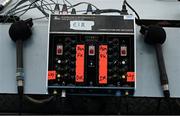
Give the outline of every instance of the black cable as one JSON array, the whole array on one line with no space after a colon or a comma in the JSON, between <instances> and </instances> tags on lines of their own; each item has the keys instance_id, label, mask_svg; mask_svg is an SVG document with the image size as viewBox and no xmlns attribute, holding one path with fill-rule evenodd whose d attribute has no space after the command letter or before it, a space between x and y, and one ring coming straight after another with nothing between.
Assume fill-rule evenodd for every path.
<instances>
[{"instance_id":1,"label":"black cable","mask_svg":"<svg viewBox=\"0 0 180 116\"><path fill-rule=\"evenodd\" d=\"M130 4L125 0L124 1L124 2L136 15L139 21L140 19L140 18L138 14L135 10L136 9L132 8Z\"/></svg>"},{"instance_id":2,"label":"black cable","mask_svg":"<svg viewBox=\"0 0 180 116\"><path fill-rule=\"evenodd\" d=\"M73 6L68 0L64 0L71 6Z\"/></svg>"},{"instance_id":3,"label":"black cable","mask_svg":"<svg viewBox=\"0 0 180 116\"><path fill-rule=\"evenodd\" d=\"M12 5L8 6L11 7L17 4L20 0L16 0L16 3L15 1Z\"/></svg>"},{"instance_id":4,"label":"black cable","mask_svg":"<svg viewBox=\"0 0 180 116\"><path fill-rule=\"evenodd\" d=\"M25 5L18 8L16 8L17 9L14 8L12 9L8 12L9 14L11 13L12 14L11 12L13 12L13 15L19 14L17 13L24 12L24 11L27 12L29 10L34 8L36 8L35 6L32 6L32 4ZM51 12L53 12L52 7L50 6L55 5L54 2L53 3L49 3L47 1L43 0L44 2L46 2L47 4L43 3L44 4L38 7L42 7L43 10L47 10ZM20 9L22 9L28 6L28 8L25 9L23 10L20 10ZM47 5L49 5L51 9L49 9ZM17 10L20 10L20 11L16 12ZM59 5L63 5L63 4L59 4ZM44 8L44 5L46 8ZM31 7L29 7L30 5ZM66 6L69 7L69 6ZM25 13L22 13L25 14ZM37 1L37 2L39 2ZM10 11L12 11L10 12ZM21 15L21 16L23 16Z\"/></svg>"},{"instance_id":5,"label":"black cable","mask_svg":"<svg viewBox=\"0 0 180 116\"><path fill-rule=\"evenodd\" d=\"M7 16L6 19L2 19L5 21L2 23L7 23L5 22L9 19L13 19L15 21L17 20L15 18L10 12L15 9L22 4L28 1L26 0L22 0L20 1L11 9L4 15Z\"/></svg>"},{"instance_id":6,"label":"black cable","mask_svg":"<svg viewBox=\"0 0 180 116\"><path fill-rule=\"evenodd\" d=\"M48 17L50 15L41 9L43 8L39 7L39 6L37 2L38 1L40 0L35 0L34 2L33 0L34 3L35 1L34 6L36 6L38 10L42 12L42 14L43 14ZM30 0L29 1L31 2L33 1Z\"/></svg>"},{"instance_id":7,"label":"black cable","mask_svg":"<svg viewBox=\"0 0 180 116\"><path fill-rule=\"evenodd\" d=\"M50 8L53 12L52 6L49 4L51 3L49 3L45 0L44 0L45 4L46 2L48 6L49 5ZM45 5L44 2L43 4Z\"/></svg>"},{"instance_id":8,"label":"black cable","mask_svg":"<svg viewBox=\"0 0 180 116\"><path fill-rule=\"evenodd\" d=\"M40 4L42 4L40 6L45 13L46 11L44 10L47 10L51 12L52 13L53 9L52 11L52 7L49 8L46 4L45 6L45 2L44 4L45 0L41 0ZM45 8L44 9L44 7L45 7ZM51 8L51 9L50 10L50 8Z\"/></svg>"},{"instance_id":9,"label":"black cable","mask_svg":"<svg viewBox=\"0 0 180 116\"><path fill-rule=\"evenodd\" d=\"M137 18L137 20L139 20L141 27L142 25L141 19L139 15L133 7L125 0L124 0L124 4L126 4L135 14Z\"/></svg>"},{"instance_id":10,"label":"black cable","mask_svg":"<svg viewBox=\"0 0 180 116\"><path fill-rule=\"evenodd\" d=\"M33 18L33 20L38 20L43 19L48 17L45 16L43 17Z\"/></svg>"},{"instance_id":11,"label":"black cable","mask_svg":"<svg viewBox=\"0 0 180 116\"><path fill-rule=\"evenodd\" d=\"M13 15L15 15L21 12L25 12L20 15L21 16L27 12L28 10L36 8L35 6L32 6L32 4L26 6L30 6L29 7L25 9L14 13ZM52 4L44 4L41 6L45 6L50 5ZM52 12L52 10L44 8L42 9L48 10ZM54 5L53 2L52 5Z\"/></svg>"},{"instance_id":12,"label":"black cable","mask_svg":"<svg viewBox=\"0 0 180 116\"><path fill-rule=\"evenodd\" d=\"M20 1L18 0L17 0L11 4L6 7L8 8L9 7L13 7L15 5ZM0 14L4 13L0 11ZM2 11L6 9L7 8L3 9Z\"/></svg>"},{"instance_id":13,"label":"black cable","mask_svg":"<svg viewBox=\"0 0 180 116\"><path fill-rule=\"evenodd\" d=\"M28 1L29 0L22 0L20 1L10 10L8 12L12 10L13 9L15 9L22 4Z\"/></svg>"},{"instance_id":14,"label":"black cable","mask_svg":"<svg viewBox=\"0 0 180 116\"><path fill-rule=\"evenodd\" d=\"M20 10L30 5L31 4L27 4L27 5L22 6L18 8L16 7L17 8L13 8L6 13L6 15L10 15L8 14L13 15L11 14L18 10Z\"/></svg>"},{"instance_id":15,"label":"black cable","mask_svg":"<svg viewBox=\"0 0 180 116\"><path fill-rule=\"evenodd\" d=\"M41 0L41 6L40 6L43 10L45 13L46 11L45 10L47 10L51 12L52 14L53 12L52 7L49 8L47 5L45 5L44 0ZM45 6L45 8L43 7Z\"/></svg>"},{"instance_id":16,"label":"black cable","mask_svg":"<svg viewBox=\"0 0 180 116\"><path fill-rule=\"evenodd\" d=\"M35 2L37 4L38 1L39 1L41 0L34 0L32 3L27 5L27 4L23 6L19 6L26 2L29 0L25 0L22 2L21 0L20 2L16 4L16 6L12 8L12 9L7 12L7 15L12 14L14 16L17 14L21 13L20 15L18 16L20 17L25 14L28 10L36 8L37 5L36 6L32 6ZM50 9L46 6L49 5L50 6L55 4L49 4L51 3L47 4L44 4L40 6L38 4L38 7L41 7L42 10L47 10L51 12L52 12L54 11ZM87 2L81 2L74 5L70 6L66 6L69 8L67 9L73 8L79 5L84 4L91 4ZM91 5L97 9L97 7L92 4ZM56 3L54 1L50 0L51 2ZM41 17L39 18L37 19L39 19L43 18ZM79 12L83 12L81 11L76 11ZM42 2L43 1L44 3L44 0L41 1ZM63 4L58 4L61 5ZM22 12L23 12L22 14L21 12ZM29 8L26 8L27 7ZM22 9L24 10L21 10ZM21 11L18 11L19 10Z\"/></svg>"},{"instance_id":17,"label":"black cable","mask_svg":"<svg viewBox=\"0 0 180 116\"><path fill-rule=\"evenodd\" d=\"M47 98L41 99L37 99L32 97L28 95L25 95L25 98L30 101L37 104L42 104L47 103L53 100L54 98L54 96L50 96Z\"/></svg>"},{"instance_id":18,"label":"black cable","mask_svg":"<svg viewBox=\"0 0 180 116\"><path fill-rule=\"evenodd\" d=\"M45 12L44 7L42 7L43 1L43 0L40 1L40 2L42 10Z\"/></svg>"},{"instance_id":19,"label":"black cable","mask_svg":"<svg viewBox=\"0 0 180 116\"><path fill-rule=\"evenodd\" d=\"M49 0L55 4L58 4L52 0Z\"/></svg>"},{"instance_id":20,"label":"black cable","mask_svg":"<svg viewBox=\"0 0 180 116\"><path fill-rule=\"evenodd\" d=\"M30 10L36 8L35 6L31 6L30 8L27 8L17 12L14 12L13 16L14 15L15 15L19 13L23 12L27 10ZM51 4L43 4L43 6L47 5L45 6L50 5L56 5L53 3ZM49 9L43 8L47 10ZM54 10L50 10L48 11L52 11ZM30 5L25 5L28 6ZM18 10L19 10L19 9L18 8Z\"/></svg>"},{"instance_id":21,"label":"black cable","mask_svg":"<svg viewBox=\"0 0 180 116\"><path fill-rule=\"evenodd\" d=\"M96 14L109 13L117 13L121 14L121 11L116 9L100 9L102 10L98 9L94 11L93 10L92 14Z\"/></svg>"},{"instance_id":22,"label":"black cable","mask_svg":"<svg viewBox=\"0 0 180 116\"><path fill-rule=\"evenodd\" d=\"M68 9L70 9L83 4L88 4L92 5L95 9L100 9L98 7L88 2L80 2L76 4L69 7Z\"/></svg>"},{"instance_id":23,"label":"black cable","mask_svg":"<svg viewBox=\"0 0 180 116\"><path fill-rule=\"evenodd\" d=\"M36 2L35 0L33 3L26 5L23 6L17 9L18 10L19 10L28 6L30 6L26 9L22 11L28 12L25 10L29 10L31 8L32 4ZM19 6L14 6L16 7L11 9L6 15L10 15L8 14L14 15L18 13L13 13L15 12L17 7ZM15 11L13 12L9 12L13 10L14 10L15 9L15 10Z\"/></svg>"},{"instance_id":24,"label":"black cable","mask_svg":"<svg viewBox=\"0 0 180 116\"><path fill-rule=\"evenodd\" d=\"M36 1L32 2L29 6L28 9L23 12L23 13L18 16L19 17L20 17L26 13Z\"/></svg>"},{"instance_id":25,"label":"black cable","mask_svg":"<svg viewBox=\"0 0 180 116\"><path fill-rule=\"evenodd\" d=\"M24 8L30 5L32 4L28 4L27 6L27 4L23 6L19 7L21 5L28 1L29 0L22 0L17 4L16 5L16 6L9 10L6 14L7 15L16 11ZM38 2L40 0L36 0L32 3ZM23 2L22 3L22 1L23 1ZM20 8L17 8L18 7Z\"/></svg>"}]
</instances>

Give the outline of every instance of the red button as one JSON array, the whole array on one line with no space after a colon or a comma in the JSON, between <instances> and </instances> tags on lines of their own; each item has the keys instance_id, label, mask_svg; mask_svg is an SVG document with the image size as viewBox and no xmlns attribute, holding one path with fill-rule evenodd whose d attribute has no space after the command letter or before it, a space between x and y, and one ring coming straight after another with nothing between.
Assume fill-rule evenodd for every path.
<instances>
[{"instance_id":1,"label":"red button","mask_svg":"<svg viewBox=\"0 0 180 116\"><path fill-rule=\"evenodd\" d=\"M56 55L63 55L63 45L57 45L56 51Z\"/></svg>"},{"instance_id":2,"label":"red button","mask_svg":"<svg viewBox=\"0 0 180 116\"><path fill-rule=\"evenodd\" d=\"M126 50L122 50L121 53L121 54L125 55L126 54Z\"/></svg>"},{"instance_id":3,"label":"red button","mask_svg":"<svg viewBox=\"0 0 180 116\"><path fill-rule=\"evenodd\" d=\"M94 54L94 50L92 48L90 51L90 54Z\"/></svg>"},{"instance_id":4,"label":"red button","mask_svg":"<svg viewBox=\"0 0 180 116\"><path fill-rule=\"evenodd\" d=\"M120 55L123 56L127 56L127 46L121 46L121 50Z\"/></svg>"},{"instance_id":5,"label":"red button","mask_svg":"<svg viewBox=\"0 0 180 116\"><path fill-rule=\"evenodd\" d=\"M59 54L63 53L62 52L61 48L60 50L59 48L57 52L59 53L57 54Z\"/></svg>"},{"instance_id":6,"label":"red button","mask_svg":"<svg viewBox=\"0 0 180 116\"><path fill-rule=\"evenodd\" d=\"M56 71L52 70L54 71L48 71L48 80L55 80L56 78Z\"/></svg>"},{"instance_id":7,"label":"red button","mask_svg":"<svg viewBox=\"0 0 180 116\"><path fill-rule=\"evenodd\" d=\"M89 46L89 55L93 56L94 54L95 56L95 46Z\"/></svg>"}]
</instances>

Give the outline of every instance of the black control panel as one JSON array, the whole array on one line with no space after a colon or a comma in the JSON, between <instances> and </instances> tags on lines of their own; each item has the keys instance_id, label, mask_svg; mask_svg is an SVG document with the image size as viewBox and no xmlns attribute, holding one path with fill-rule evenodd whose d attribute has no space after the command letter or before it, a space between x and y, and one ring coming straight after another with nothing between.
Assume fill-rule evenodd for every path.
<instances>
[{"instance_id":1,"label":"black control panel","mask_svg":"<svg viewBox=\"0 0 180 116\"><path fill-rule=\"evenodd\" d=\"M82 23L88 23L90 22L80 21L81 17L89 21L90 15L87 19L85 15L79 16L72 15L65 16L58 15L60 16L54 15L57 17L51 16L50 26L49 41L49 46L48 69L48 90L49 94L60 94L65 91L67 94L86 95L115 95L119 96L128 95L133 95L135 88L135 49L134 30L133 19L129 19L130 23L127 23L127 29L124 27L122 29L118 27L117 31L113 32L102 32L94 33L93 28L97 30L98 30L98 26L95 28L94 27L90 30L85 30L86 26L90 24L84 24L83 30L79 30L80 28L69 31L66 29L63 30L60 24L61 24L63 19L66 19L63 24L67 23L68 18L71 22L72 18L74 22L82 24ZM91 22L94 21L93 25L97 25L96 20L100 17L100 19L107 18L107 16L97 16L98 17L92 16L94 20L91 19ZM59 26L59 32L55 26L56 30L55 32L54 27L53 18L58 20L55 21ZM122 17L124 16L119 16L114 19L114 18L108 16L111 20L115 20L116 18L120 18L122 24ZM100 25L101 30L116 30L108 27L110 29L102 29ZM123 29L127 32L122 33ZM78 21L75 21L76 17ZM59 23L56 22L59 20ZM70 27L72 26L70 23Z\"/></svg>"}]
</instances>

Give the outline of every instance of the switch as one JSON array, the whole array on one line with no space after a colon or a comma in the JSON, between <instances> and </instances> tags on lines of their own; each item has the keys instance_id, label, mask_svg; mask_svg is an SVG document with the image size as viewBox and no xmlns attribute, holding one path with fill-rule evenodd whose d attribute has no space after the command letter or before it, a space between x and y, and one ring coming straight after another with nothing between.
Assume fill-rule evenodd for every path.
<instances>
[{"instance_id":1,"label":"switch","mask_svg":"<svg viewBox=\"0 0 180 116\"><path fill-rule=\"evenodd\" d=\"M90 56L94 56L95 54L95 46L91 45L90 47L89 45L89 53L88 51L89 55Z\"/></svg>"},{"instance_id":2,"label":"switch","mask_svg":"<svg viewBox=\"0 0 180 116\"><path fill-rule=\"evenodd\" d=\"M127 56L127 46L121 46L120 51L120 55L123 56Z\"/></svg>"},{"instance_id":3,"label":"switch","mask_svg":"<svg viewBox=\"0 0 180 116\"><path fill-rule=\"evenodd\" d=\"M63 55L63 45L57 45L56 50L56 55Z\"/></svg>"}]
</instances>

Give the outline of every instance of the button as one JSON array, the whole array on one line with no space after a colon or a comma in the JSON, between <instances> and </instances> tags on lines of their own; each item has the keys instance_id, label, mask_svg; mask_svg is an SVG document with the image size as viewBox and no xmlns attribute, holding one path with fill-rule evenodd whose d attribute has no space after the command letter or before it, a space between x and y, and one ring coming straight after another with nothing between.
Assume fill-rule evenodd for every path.
<instances>
[{"instance_id":1,"label":"button","mask_svg":"<svg viewBox=\"0 0 180 116\"><path fill-rule=\"evenodd\" d=\"M61 60L58 60L57 63L60 64L61 62Z\"/></svg>"},{"instance_id":2,"label":"button","mask_svg":"<svg viewBox=\"0 0 180 116\"><path fill-rule=\"evenodd\" d=\"M122 78L125 79L127 77L124 75L122 75Z\"/></svg>"},{"instance_id":3,"label":"button","mask_svg":"<svg viewBox=\"0 0 180 116\"><path fill-rule=\"evenodd\" d=\"M53 94L56 94L59 93L55 90L54 89Z\"/></svg>"},{"instance_id":4,"label":"button","mask_svg":"<svg viewBox=\"0 0 180 116\"><path fill-rule=\"evenodd\" d=\"M122 61L123 66L125 64L127 63L124 61Z\"/></svg>"},{"instance_id":5,"label":"button","mask_svg":"<svg viewBox=\"0 0 180 116\"><path fill-rule=\"evenodd\" d=\"M57 78L60 78L62 76L59 74L57 74Z\"/></svg>"},{"instance_id":6,"label":"button","mask_svg":"<svg viewBox=\"0 0 180 116\"><path fill-rule=\"evenodd\" d=\"M122 49L121 54L126 54L126 52L127 51L123 50Z\"/></svg>"},{"instance_id":7,"label":"button","mask_svg":"<svg viewBox=\"0 0 180 116\"><path fill-rule=\"evenodd\" d=\"M94 52L91 48L90 50L90 54L94 54Z\"/></svg>"},{"instance_id":8,"label":"button","mask_svg":"<svg viewBox=\"0 0 180 116\"><path fill-rule=\"evenodd\" d=\"M90 56L94 56L95 54L95 46L89 46L89 54Z\"/></svg>"},{"instance_id":9,"label":"button","mask_svg":"<svg viewBox=\"0 0 180 116\"><path fill-rule=\"evenodd\" d=\"M56 50L56 55L63 55L63 45L57 45Z\"/></svg>"},{"instance_id":10,"label":"button","mask_svg":"<svg viewBox=\"0 0 180 116\"><path fill-rule=\"evenodd\" d=\"M93 64L94 63L90 62L90 65L93 66Z\"/></svg>"},{"instance_id":11,"label":"button","mask_svg":"<svg viewBox=\"0 0 180 116\"><path fill-rule=\"evenodd\" d=\"M127 90L125 93L126 96L130 94L129 93Z\"/></svg>"},{"instance_id":12,"label":"button","mask_svg":"<svg viewBox=\"0 0 180 116\"><path fill-rule=\"evenodd\" d=\"M120 51L121 49L120 54L122 56L127 56L127 46L121 46Z\"/></svg>"}]
</instances>

